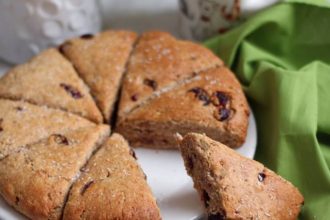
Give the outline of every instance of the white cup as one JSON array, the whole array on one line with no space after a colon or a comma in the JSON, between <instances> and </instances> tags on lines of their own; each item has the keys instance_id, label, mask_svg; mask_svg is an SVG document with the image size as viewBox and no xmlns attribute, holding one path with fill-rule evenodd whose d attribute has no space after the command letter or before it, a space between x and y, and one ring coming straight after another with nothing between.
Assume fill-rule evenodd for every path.
<instances>
[{"instance_id":1,"label":"white cup","mask_svg":"<svg viewBox=\"0 0 330 220\"><path fill-rule=\"evenodd\" d=\"M218 34L224 33L236 25L249 16L260 10L273 4L280 0L179 0L180 2L181 32L184 37L191 40L204 40Z\"/></svg>"},{"instance_id":2,"label":"white cup","mask_svg":"<svg viewBox=\"0 0 330 220\"><path fill-rule=\"evenodd\" d=\"M101 27L101 20L97 1L93 0L0 0L0 58L11 63L21 63L25 61L42 50L49 47L55 46L61 43L66 39L88 33L94 33L99 31Z\"/></svg>"}]
</instances>

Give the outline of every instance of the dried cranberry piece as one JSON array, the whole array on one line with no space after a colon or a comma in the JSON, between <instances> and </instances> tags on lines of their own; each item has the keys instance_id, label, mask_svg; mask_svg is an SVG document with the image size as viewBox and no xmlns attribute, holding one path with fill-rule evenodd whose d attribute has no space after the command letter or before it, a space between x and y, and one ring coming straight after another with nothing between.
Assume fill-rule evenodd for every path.
<instances>
[{"instance_id":1,"label":"dried cranberry piece","mask_svg":"<svg viewBox=\"0 0 330 220\"><path fill-rule=\"evenodd\" d=\"M85 39L91 39L95 36L94 35L89 33L87 34L81 35L80 38Z\"/></svg>"},{"instance_id":2,"label":"dried cranberry piece","mask_svg":"<svg viewBox=\"0 0 330 220\"><path fill-rule=\"evenodd\" d=\"M82 196L87 190L94 182L94 180L92 180L88 181L82 188L80 192Z\"/></svg>"},{"instance_id":3,"label":"dried cranberry piece","mask_svg":"<svg viewBox=\"0 0 330 220\"><path fill-rule=\"evenodd\" d=\"M54 140L57 144L64 145L69 145L69 143L68 139L64 136L60 134L54 134L52 135L54 139Z\"/></svg>"},{"instance_id":4,"label":"dried cranberry piece","mask_svg":"<svg viewBox=\"0 0 330 220\"><path fill-rule=\"evenodd\" d=\"M225 108L220 108L218 114L219 114L217 118L219 121L223 121L227 120L230 116L230 110Z\"/></svg>"},{"instance_id":5,"label":"dried cranberry piece","mask_svg":"<svg viewBox=\"0 0 330 220\"><path fill-rule=\"evenodd\" d=\"M149 79L145 79L144 82L144 84L150 87L155 91L157 89L158 85L156 81L154 80Z\"/></svg>"},{"instance_id":6,"label":"dried cranberry piece","mask_svg":"<svg viewBox=\"0 0 330 220\"><path fill-rule=\"evenodd\" d=\"M17 195L15 198L15 204L17 207L18 203L19 205L20 199Z\"/></svg>"},{"instance_id":7,"label":"dried cranberry piece","mask_svg":"<svg viewBox=\"0 0 330 220\"><path fill-rule=\"evenodd\" d=\"M210 220L225 220L226 218L227 217L223 214L221 213L216 213L214 214L210 214L207 219Z\"/></svg>"},{"instance_id":8,"label":"dried cranberry piece","mask_svg":"<svg viewBox=\"0 0 330 220\"><path fill-rule=\"evenodd\" d=\"M192 170L194 167L194 162L192 158L193 157L188 157L187 160L187 166L189 170Z\"/></svg>"},{"instance_id":9,"label":"dried cranberry piece","mask_svg":"<svg viewBox=\"0 0 330 220\"><path fill-rule=\"evenodd\" d=\"M137 101L138 99L138 94L135 94L131 96L131 100L133 101Z\"/></svg>"},{"instance_id":10,"label":"dried cranberry piece","mask_svg":"<svg viewBox=\"0 0 330 220\"><path fill-rule=\"evenodd\" d=\"M259 182L263 182L266 177L266 174L264 173L260 173L259 172L258 177Z\"/></svg>"},{"instance_id":11,"label":"dried cranberry piece","mask_svg":"<svg viewBox=\"0 0 330 220\"><path fill-rule=\"evenodd\" d=\"M211 101L211 100L207 92L203 89L199 87L194 87L196 88L193 88L187 91L189 92L193 92L195 95L195 97L204 102L204 106L208 105Z\"/></svg>"},{"instance_id":12,"label":"dried cranberry piece","mask_svg":"<svg viewBox=\"0 0 330 220\"><path fill-rule=\"evenodd\" d=\"M229 97L226 93L219 91L217 91L213 93L213 96L217 99L212 103L217 106L220 105L225 107L229 101Z\"/></svg>"},{"instance_id":13,"label":"dried cranberry piece","mask_svg":"<svg viewBox=\"0 0 330 220\"><path fill-rule=\"evenodd\" d=\"M202 197L203 203L204 201L204 206L207 208L209 205L210 198L208 194L205 190L203 190Z\"/></svg>"},{"instance_id":14,"label":"dried cranberry piece","mask_svg":"<svg viewBox=\"0 0 330 220\"><path fill-rule=\"evenodd\" d=\"M77 89L70 85L69 84L61 83L60 86L69 94L75 99L79 99L83 97L83 96Z\"/></svg>"},{"instance_id":15,"label":"dried cranberry piece","mask_svg":"<svg viewBox=\"0 0 330 220\"><path fill-rule=\"evenodd\" d=\"M23 111L23 108L21 106L17 106L16 109L18 111Z\"/></svg>"}]
</instances>

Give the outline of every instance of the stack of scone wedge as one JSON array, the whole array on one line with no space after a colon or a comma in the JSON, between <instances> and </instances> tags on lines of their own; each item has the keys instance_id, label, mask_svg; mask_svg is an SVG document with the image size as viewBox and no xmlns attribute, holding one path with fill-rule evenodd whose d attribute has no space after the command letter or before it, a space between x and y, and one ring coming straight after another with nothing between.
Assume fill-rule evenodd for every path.
<instances>
[{"instance_id":1,"label":"stack of scone wedge","mask_svg":"<svg viewBox=\"0 0 330 220\"><path fill-rule=\"evenodd\" d=\"M190 132L202 133L233 148L239 147L245 140L248 125L249 109L246 99L238 81L230 70L224 66L223 62L210 51L203 47L191 42L181 41L164 32L148 32L141 35L128 31L107 31L94 36L89 34L67 41L59 47L46 50L28 62L11 69L0 81L0 195L13 207L31 219L161 219L159 208L145 179L145 175L137 163L134 152L128 145L155 148L177 148L177 133L184 135ZM184 138L180 147L189 173L194 178L196 189L200 191L208 212L213 219L256 217L263 219L258 209L250 209L251 215L244 214L246 207L238 214L232 214L232 207L227 206L222 197L223 193L220 182L207 188L209 198L205 199L200 171L209 172L210 168L203 165L208 158L202 154L193 160L199 160L196 172L191 166L191 156L187 154L197 148ZM270 171L266 170L267 175L274 176L276 190L286 190L295 194L295 202L281 196L276 197L282 202L274 212L267 210L272 216L279 216L283 219L293 219L298 215L302 197L294 187ZM219 152L213 149L208 151L208 156L218 155L229 161L239 158L234 151L222 151L229 156L220 155L223 147L219 145ZM239 181L229 193L233 192L232 196L241 196L235 188L241 186ZM110 134L110 125L114 126L115 134ZM266 186L262 196L267 196L269 191ZM231 168L227 166L223 166L229 173ZM275 213L286 211L282 216ZM259 204L264 199L255 199ZM229 204L238 205L235 200ZM285 213L291 213L289 218Z\"/></svg>"}]
</instances>

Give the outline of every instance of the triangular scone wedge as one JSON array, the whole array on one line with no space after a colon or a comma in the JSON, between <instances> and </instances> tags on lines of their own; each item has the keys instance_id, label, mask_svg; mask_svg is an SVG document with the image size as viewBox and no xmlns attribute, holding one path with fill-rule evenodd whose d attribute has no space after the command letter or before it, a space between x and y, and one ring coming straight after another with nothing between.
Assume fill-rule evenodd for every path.
<instances>
[{"instance_id":1,"label":"triangular scone wedge","mask_svg":"<svg viewBox=\"0 0 330 220\"><path fill-rule=\"evenodd\" d=\"M0 79L0 97L18 100L24 100L39 105L43 105L54 108L65 110L87 118L95 122L99 123L103 121L102 116L89 92L89 90L84 83L78 76L71 63L64 58L58 51L57 49L48 49L35 57L27 63L18 66L9 71L5 76Z\"/></svg>"},{"instance_id":2,"label":"triangular scone wedge","mask_svg":"<svg viewBox=\"0 0 330 220\"><path fill-rule=\"evenodd\" d=\"M172 148L177 146L172 136L177 132L183 135L189 132L194 132L205 133L209 136L226 144L233 148L241 146L245 140L247 132L249 112L249 108L246 99L239 83L231 71L224 67L219 67L202 72L197 76L179 87L164 93L138 108L119 120L117 124L116 131L120 133L127 138L132 146L141 146L157 148Z\"/></svg>"},{"instance_id":3,"label":"triangular scone wedge","mask_svg":"<svg viewBox=\"0 0 330 220\"><path fill-rule=\"evenodd\" d=\"M81 176L71 189L65 209L63 218L64 220L77 219L105 219L128 220L138 219L151 220L156 220L161 219L158 207L150 189L145 179L145 175L136 161L134 152L129 148L128 144L120 134L113 134L100 149L90 160L84 168Z\"/></svg>"},{"instance_id":4,"label":"triangular scone wedge","mask_svg":"<svg viewBox=\"0 0 330 220\"><path fill-rule=\"evenodd\" d=\"M34 143L54 133L61 133L77 129L94 125L95 124L88 120L78 116L59 110L47 108L46 106L38 106L21 101L15 101L0 99L0 160L9 154L18 150L22 147L28 144Z\"/></svg>"},{"instance_id":5,"label":"triangular scone wedge","mask_svg":"<svg viewBox=\"0 0 330 220\"><path fill-rule=\"evenodd\" d=\"M3 197L9 204L22 213L32 219L60 219L69 190L72 184L78 176L81 169L92 154L108 136L109 132L109 127L105 125L97 125L65 133L54 133L49 137L35 144L28 145L19 151L12 154L0 161L0 192Z\"/></svg>"},{"instance_id":6,"label":"triangular scone wedge","mask_svg":"<svg viewBox=\"0 0 330 220\"><path fill-rule=\"evenodd\" d=\"M147 100L151 96L175 86L179 82L192 77L202 71L217 66L223 65L223 62L209 50L200 45L191 42L178 40L169 34L164 32L151 31L145 33L140 37L129 61L128 66L127 74L124 79L122 92L119 109L119 117L124 115Z\"/></svg>"},{"instance_id":7,"label":"triangular scone wedge","mask_svg":"<svg viewBox=\"0 0 330 220\"><path fill-rule=\"evenodd\" d=\"M111 114L117 97L123 73L125 72L125 66L137 37L136 33L128 31L106 31L94 36L90 35L83 35L82 37L70 40L66 42L60 47L60 51L71 61L76 68L79 74L89 86L93 95L107 122L110 121Z\"/></svg>"},{"instance_id":8,"label":"triangular scone wedge","mask_svg":"<svg viewBox=\"0 0 330 220\"><path fill-rule=\"evenodd\" d=\"M224 145L209 138L204 135L193 133L189 133L183 139L180 144L181 151L188 174L192 177L195 187L199 193L201 198L205 205L206 210L211 219L259 219L261 220L266 219L296 220L304 200L303 196L292 184L265 167L264 165L256 161L243 157L233 150Z\"/></svg>"}]
</instances>

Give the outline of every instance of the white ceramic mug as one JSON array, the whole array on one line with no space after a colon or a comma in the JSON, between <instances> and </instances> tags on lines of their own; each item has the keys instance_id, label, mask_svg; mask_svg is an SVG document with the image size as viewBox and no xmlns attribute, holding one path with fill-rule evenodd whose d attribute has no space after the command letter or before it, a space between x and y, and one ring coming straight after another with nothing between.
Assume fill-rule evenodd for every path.
<instances>
[{"instance_id":1,"label":"white ceramic mug","mask_svg":"<svg viewBox=\"0 0 330 220\"><path fill-rule=\"evenodd\" d=\"M21 63L25 61L42 50L49 47L58 45L68 38L88 33L94 33L99 31L101 27L101 20L97 1L93 0L0 0L0 58L11 63Z\"/></svg>"},{"instance_id":2,"label":"white ceramic mug","mask_svg":"<svg viewBox=\"0 0 330 220\"><path fill-rule=\"evenodd\" d=\"M195 40L204 40L215 35L224 33L247 17L264 8L277 2L279 0L180 0L181 22L181 32L184 38Z\"/></svg>"}]
</instances>

